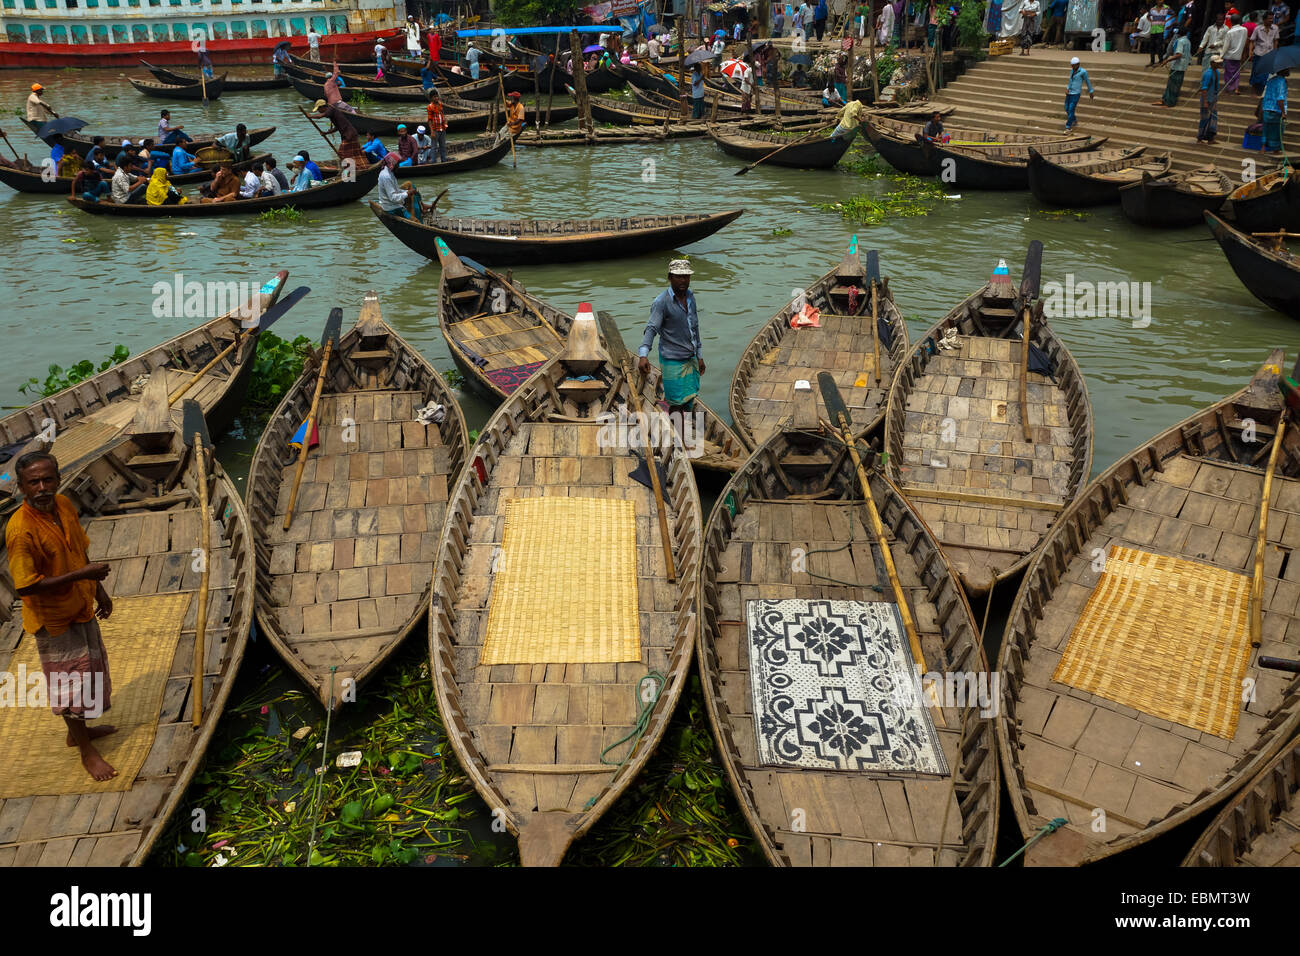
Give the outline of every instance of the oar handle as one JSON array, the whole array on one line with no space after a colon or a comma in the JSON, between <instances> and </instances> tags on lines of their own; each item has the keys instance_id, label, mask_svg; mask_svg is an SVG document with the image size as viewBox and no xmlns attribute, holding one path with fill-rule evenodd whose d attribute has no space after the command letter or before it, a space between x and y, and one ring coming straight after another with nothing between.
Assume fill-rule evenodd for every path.
<instances>
[{"instance_id":1,"label":"oar handle","mask_svg":"<svg viewBox=\"0 0 1300 956\"><path fill-rule=\"evenodd\" d=\"M315 425L319 400L322 392L333 347L333 337L326 341L312 402L306 422L302 441L296 465L294 480L291 488L290 497L283 525L283 530L289 530L296 505L296 501L309 452L311 435Z\"/></svg>"},{"instance_id":2,"label":"oar handle","mask_svg":"<svg viewBox=\"0 0 1300 956\"><path fill-rule=\"evenodd\" d=\"M201 433L195 432L192 437L193 446L196 458L197 478L199 497L200 540L201 558L203 562L199 590L193 658L192 693L193 700L192 715L192 726L196 728L201 725L203 708L203 687L205 663L205 647L207 612L209 596L211 557L210 553L212 517L209 512L206 452Z\"/></svg>"}]
</instances>

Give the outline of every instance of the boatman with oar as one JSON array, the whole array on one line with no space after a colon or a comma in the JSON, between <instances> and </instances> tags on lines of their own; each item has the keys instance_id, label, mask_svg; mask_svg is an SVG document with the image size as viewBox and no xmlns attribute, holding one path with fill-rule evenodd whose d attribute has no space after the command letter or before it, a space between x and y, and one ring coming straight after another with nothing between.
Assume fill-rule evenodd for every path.
<instances>
[{"instance_id":1,"label":"boatman with oar","mask_svg":"<svg viewBox=\"0 0 1300 956\"><path fill-rule=\"evenodd\" d=\"M692 412L705 365L702 355L697 308L695 298L689 288L692 271L688 260L676 259L669 262L668 277L670 288L662 292L651 305L649 319L639 351L639 370L643 376L650 370L648 355L656 337L660 337L659 355L665 397L675 421L684 423L686 415Z\"/></svg>"},{"instance_id":2,"label":"boatman with oar","mask_svg":"<svg viewBox=\"0 0 1300 956\"><path fill-rule=\"evenodd\" d=\"M92 741L114 732L113 726L88 727L85 719L98 717L108 708L111 689L106 652L96 618L108 619L114 605L103 584L110 572L108 564L88 561L89 541L70 499L57 493L61 481L57 460L49 452L37 451L20 456L14 470L23 500L6 527L5 538L12 580L22 601L24 640L34 640L44 676L49 704L55 715L62 716L67 726L66 746L79 748L82 765L96 781L107 781L118 773L99 753Z\"/></svg>"}]
</instances>

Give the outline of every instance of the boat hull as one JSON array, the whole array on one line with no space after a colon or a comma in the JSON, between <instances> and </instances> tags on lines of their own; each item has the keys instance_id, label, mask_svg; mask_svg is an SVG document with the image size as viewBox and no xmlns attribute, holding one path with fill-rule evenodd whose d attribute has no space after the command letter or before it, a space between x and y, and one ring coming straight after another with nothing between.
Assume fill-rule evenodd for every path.
<instances>
[{"instance_id":1,"label":"boat hull","mask_svg":"<svg viewBox=\"0 0 1300 956\"><path fill-rule=\"evenodd\" d=\"M1204 218L1234 273L1251 294L1270 307L1294 319L1300 320L1300 268L1261 248L1242 232L1231 227L1216 215L1206 212Z\"/></svg>"},{"instance_id":2,"label":"boat hull","mask_svg":"<svg viewBox=\"0 0 1300 956\"><path fill-rule=\"evenodd\" d=\"M1211 196L1195 195L1154 181L1133 184L1120 189L1119 194L1122 211L1127 219L1140 225L1156 228L1176 228L1193 226L1203 221L1205 212L1215 213L1222 208L1227 196Z\"/></svg>"}]
</instances>

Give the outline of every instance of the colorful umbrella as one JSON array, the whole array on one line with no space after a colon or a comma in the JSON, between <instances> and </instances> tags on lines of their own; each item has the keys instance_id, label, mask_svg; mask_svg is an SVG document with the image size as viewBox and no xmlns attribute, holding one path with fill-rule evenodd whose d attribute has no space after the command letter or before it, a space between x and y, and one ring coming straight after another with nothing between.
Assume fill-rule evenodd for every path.
<instances>
[{"instance_id":1,"label":"colorful umbrella","mask_svg":"<svg viewBox=\"0 0 1300 956\"><path fill-rule=\"evenodd\" d=\"M599 44L594 44L584 48L582 52L585 54L588 53L604 50L605 48Z\"/></svg>"},{"instance_id":2,"label":"colorful umbrella","mask_svg":"<svg viewBox=\"0 0 1300 956\"><path fill-rule=\"evenodd\" d=\"M721 66L721 71L725 76L735 79L740 77L750 72L750 67L741 60L734 59L730 59L723 62Z\"/></svg>"}]
</instances>

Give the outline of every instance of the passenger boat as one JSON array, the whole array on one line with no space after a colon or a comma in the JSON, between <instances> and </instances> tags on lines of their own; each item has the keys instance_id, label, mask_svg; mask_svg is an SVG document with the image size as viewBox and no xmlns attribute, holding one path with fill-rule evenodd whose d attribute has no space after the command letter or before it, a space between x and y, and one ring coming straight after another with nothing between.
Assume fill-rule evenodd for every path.
<instances>
[{"instance_id":1,"label":"passenger boat","mask_svg":"<svg viewBox=\"0 0 1300 956\"><path fill-rule=\"evenodd\" d=\"M564 348L507 398L486 423L451 496L444 533L433 568L430 650L437 704L459 764L497 819L516 837L524 866L554 866L631 785L663 737L688 677L696 630L702 513L689 459L678 441L656 452L668 429L660 415L635 413L656 401L651 382L638 379L628 358L613 359L599 343L596 324L584 304L569 330ZM639 459L630 446L650 447L652 489L633 477ZM639 439L623 441L609 414L625 410Z\"/></svg>"},{"instance_id":2,"label":"passenger boat","mask_svg":"<svg viewBox=\"0 0 1300 956\"><path fill-rule=\"evenodd\" d=\"M113 601L112 614L99 624L108 651L111 711L104 715L117 732L95 740L95 748L119 775L98 783L82 767L77 748L65 746L66 726L45 707L3 707L0 753L9 770L0 786L0 866L136 867L144 864L200 768L231 691L252 622L254 594L253 546L248 518L233 482L215 459L197 402L186 400L182 428L168 414L162 378L152 380L124 433L75 471L63 468L60 493L70 499L89 541L88 557L111 567L103 586ZM0 564L0 668L7 673L40 673L34 636L24 631L7 554ZM100 707L102 689L91 688Z\"/></svg>"},{"instance_id":3,"label":"passenger boat","mask_svg":"<svg viewBox=\"0 0 1300 956\"><path fill-rule=\"evenodd\" d=\"M459 100L445 96L442 100L449 133L484 131L497 132L488 128L493 125L493 110L475 102ZM358 112L349 115L349 120L360 135L370 131L380 136L396 134L398 124L405 124L411 131L427 123L426 113L408 117L392 116ZM578 107L568 100L551 106L550 122L556 125L578 116ZM539 112L534 106L525 106L525 126L532 126L545 120L547 113L545 105ZM495 113L498 127L505 126L503 109Z\"/></svg>"},{"instance_id":4,"label":"passenger boat","mask_svg":"<svg viewBox=\"0 0 1300 956\"><path fill-rule=\"evenodd\" d=\"M1027 147L1014 145L981 147L963 147L925 141L923 147L935 155L943 181L956 189L987 190L1028 190L1028 164ZM1052 151L1053 155L1076 154L1099 158L1105 155L1122 156L1122 152L1117 150L1093 152L1107 140L1089 138L1062 144L1042 144L1042 149Z\"/></svg>"},{"instance_id":5,"label":"passenger boat","mask_svg":"<svg viewBox=\"0 0 1300 956\"><path fill-rule=\"evenodd\" d=\"M815 399L806 393L790 420L771 433L728 483L706 526L702 565L699 670L708 717L732 791L767 861L776 866L989 866L995 856L1000 796L993 726L973 687L991 684L975 622L953 568L922 518L864 448L869 470L855 468L840 435L821 425ZM893 542L890 551L901 591L893 591L871 523L863 481ZM819 633L835 635L826 672L802 657ZM938 688L965 680L972 691L961 697ZM913 623L919 651L911 646L903 611ZM949 676L918 687L920 674Z\"/></svg>"},{"instance_id":6,"label":"passenger boat","mask_svg":"<svg viewBox=\"0 0 1300 956\"><path fill-rule=\"evenodd\" d=\"M710 138L726 153L752 163L761 160L772 165L799 168L829 169L837 164L857 136L857 128L833 140L828 129L815 136L784 135L746 131L709 124L708 131Z\"/></svg>"},{"instance_id":7,"label":"passenger boat","mask_svg":"<svg viewBox=\"0 0 1300 956\"><path fill-rule=\"evenodd\" d=\"M282 208L311 209L340 205L360 199L375 187L382 166L373 164L356 171L351 180L339 176L298 192L285 192L272 196L248 199L237 199L219 203L201 203L193 196L188 203L153 206L145 204L101 202L90 202L73 195L66 200L78 209L91 214L125 217L158 218L192 218L252 214Z\"/></svg>"},{"instance_id":8,"label":"passenger boat","mask_svg":"<svg viewBox=\"0 0 1300 956\"><path fill-rule=\"evenodd\" d=\"M393 216L372 203L372 210L383 225L412 250L432 260L438 258L437 243L441 238L460 254L488 264L529 264L597 260L644 254L658 249L679 248L706 238L737 219L744 209L716 213L613 217L587 220L487 220L445 217L427 213L424 222Z\"/></svg>"},{"instance_id":9,"label":"passenger boat","mask_svg":"<svg viewBox=\"0 0 1300 956\"><path fill-rule=\"evenodd\" d=\"M55 134L46 141L48 145L62 145L65 150L76 153L84 158L94 144L95 134L77 133ZM145 138L156 138L156 130L148 134L129 135L123 134L103 134L105 139L106 152L128 139L137 144L142 143ZM191 134L192 140L184 144L188 152L193 153L202 148L213 146L216 139L226 133L214 134ZM267 139L275 132L275 126L247 130L250 147L255 146ZM23 120L26 126L35 134L44 123ZM234 124L231 125L229 132L234 132Z\"/></svg>"},{"instance_id":10,"label":"passenger boat","mask_svg":"<svg viewBox=\"0 0 1300 956\"><path fill-rule=\"evenodd\" d=\"M226 82L226 74L222 73L216 77L202 81L197 80L184 84L174 84L134 77L128 77L129 81L137 91L151 97L172 100L215 100L220 98Z\"/></svg>"},{"instance_id":11,"label":"passenger boat","mask_svg":"<svg viewBox=\"0 0 1300 956\"><path fill-rule=\"evenodd\" d=\"M453 360L469 388L493 405L507 398L547 360L559 352L575 317L526 292L520 284L471 260L463 260L440 241L436 244L441 271L439 289L439 325ZM682 425L681 435L695 471L733 472L748 452L744 443L706 403L697 397L693 405L698 415ZM660 370L652 366L651 376L657 398L663 408Z\"/></svg>"},{"instance_id":12,"label":"passenger boat","mask_svg":"<svg viewBox=\"0 0 1300 956\"><path fill-rule=\"evenodd\" d=\"M921 176L938 176L941 170L941 158L934 148L934 144L920 135L924 125L894 117L869 114L862 124L868 140L890 165L903 172ZM1032 145L1046 153L1073 152L1089 149L1094 142L1093 138L1080 134L1040 133L1016 133L982 128L948 127L944 129L950 140L945 147L972 150L996 149L1005 157L1024 155L1027 159L1028 147Z\"/></svg>"},{"instance_id":13,"label":"passenger boat","mask_svg":"<svg viewBox=\"0 0 1300 956\"><path fill-rule=\"evenodd\" d=\"M1300 231L1300 184L1290 163L1284 163L1282 167L1242 185L1229 194L1227 207L1237 228L1247 233L1281 230Z\"/></svg>"},{"instance_id":14,"label":"passenger boat","mask_svg":"<svg viewBox=\"0 0 1300 956\"><path fill-rule=\"evenodd\" d=\"M868 251L864 263L855 238L839 264L801 290L801 294L781 308L755 335L738 361L729 392L729 409L737 432L752 449L780 429L792 412L792 388L798 380L812 381L820 370L831 370L850 410L857 434L866 435L876 430L884 419L887 397L897 365L910 351L906 322L893 297L887 278L881 278L878 251ZM817 311L818 326L792 328L792 322L807 306Z\"/></svg>"},{"instance_id":15,"label":"passenger boat","mask_svg":"<svg viewBox=\"0 0 1300 956\"><path fill-rule=\"evenodd\" d=\"M0 158L0 182L20 192L33 194L70 195L75 180L74 176L58 176L46 180L41 166L27 162L28 169L20 166L20 161ZM177 186L208 182L211 178L215 167L184 174L169 175L169 182ZM230 164L233 172L242 173L258 162L264 162L272 154L264 153L240 163Z\"/></svg>"},{"instance_id":16,"label":"passenger boat","mask_svg":"<svg viewBox=\"0 0 1300 956\"><path fill-rule=\"evenodd\" d=\"M1146 155L1144 146L1129 150L1118 158L1108 155L1110 151L1047 156L1031 146L1029 151L1028 185L1035 198L1054 207L1083 207L1119 202L1119 188L1130 183L1140 183L1145 176L1159 177L1168 172L1171 161L1168 154Z\"/></svg>"},{"instance_id":17,"label":"passenger boat","mask_svg":"<svg viewBox=\"0 0 1300 956\"><path fill-rule=\"evenodd\" d=\"M320 346L274 413L256 448L248 479L248 506L257 546L257 618L260 632L327 709L335 709L367 680L427 614L431 571L447 506L448 492L465 463L468 437L463 415L450 389L430 363L382 320L378 296L372 291L365 296L356 325L342 334L340 309L333 312ZM320 443L304 455L290 443L309 419Z\"/></svg>"},{"instance_id":18,"label":"passenger boat","mask_svg":"<svg viewBox=\"0 0 1300 956\"><path fill-rule=\"evenodd\" d=\"M1204 217L1234 273L1251 294L1270 307L1294 319L1300 319L1300 265L1285 244L1285 238L1296 237L1293 233L1275 232L1258 238L1233 227L1213 213L1205 212Z\"/></svg>"},{"instance_id":19,"label":"passenger boat","mask_svg":"<svg viewBox=\"0 0 1300 956\"><path fill-rule=\"evenodd\" d=\"M1300 493L1300 433L1284 413L1283 353L1278 348L1242 390L1176 423L1105 470L1064 510L1026 571L1010 615L998 668L1003 676L997 735L1015 820L1025 840L1041 835L1025 853L1028 865L1077 865L1114 857L1209 811L1249 785L1300 730L1300 683L1294 675L1261 668L1256 654L1295 658L1300 647L1285 567L1300 525L1288 520Z\"/></svg>"},{"instance_id":20,"label":"passenger boat","mask_svg":"<svg viewBox=\"0 0 1300 956\"><path fill-rule=\"evenodd\" d=\"M1042 546L1046 534L1086 484L1092 463L1093 419L1084 377L1070 352L1043 317L1044 302L1038 298L1041 244L1032 242L1019 290L1013 288L1003 261L987 284L955 307L929 331L898 366L888 399L884 440L888 475L902 490L935 535L972 599L1017 574ZM1027 342L1022 332L1028 312L1031 331Z\"/></svg>"},{"instance_id":21,"label":"passenger boat","mask_svg":"<svg viewBox=\"0 0 1300 956\"><path fill-rule=\"evenodd\" d=\"M1122 187L1119 192L1121 207L1126 218L1140 225L1161 228L1176 228L1196 225L1202 222L1206 212L1219 212L1233 189L1232 182L1212 165L1187 172L1158 177L1145 174L1141 181Z\"/></svg>"},{"instance_id":22,"label":"passenger boat","mask_svg":"<svg viewBox=\"0 0 1300 956\"><path fill-rule=\"evenodd\" d=\"M274 89L289 88L288 78L271 76L261 77L231 77L226 73L224 91L228 93L239 92L260 91ZM173 85L188 85L200 83L197 75L170 70L141 59L139 62L160 82Z\"/></svg>"}]
</instances>

